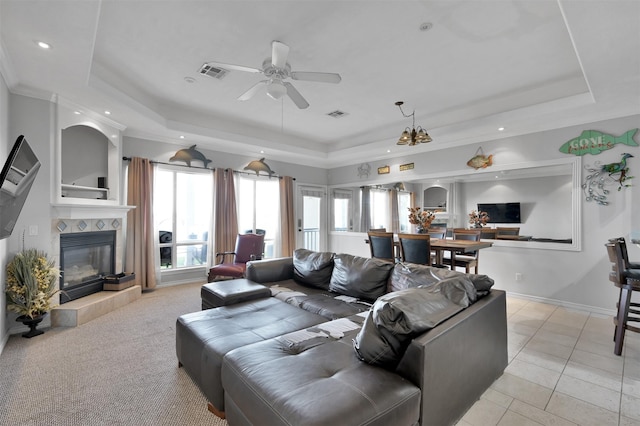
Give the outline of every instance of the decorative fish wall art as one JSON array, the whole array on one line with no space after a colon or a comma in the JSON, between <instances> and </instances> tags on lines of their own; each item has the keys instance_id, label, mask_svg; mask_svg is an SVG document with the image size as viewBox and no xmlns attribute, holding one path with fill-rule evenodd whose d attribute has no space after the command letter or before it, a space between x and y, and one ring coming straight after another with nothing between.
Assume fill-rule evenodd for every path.
<instances>
[{"instance_id":1,"label":"decorative fish wall art","mask_svg":"<svg viewBox=\"0 0 640 426\"><path fill-rule=\"evenodd\" d=\"M212 160L207 159L203 154L195 149L197 145L193 145L186 149L181 149L176 152L174 156L169 159L170 162L181 161L185 162L190 168L192 160L197 160L202 161L204 167L206 168L208 164Z\"/></svg>"},{"instance_id":2,"label":"decorative fish wall art","mask_svg":"<svg viewBox=\"0 0 640 426\"><path fill-rule=\"evenodd\" d=\"M255 160L250 162L244 169L245 170L256 172L256 176L260 174L260 172L264 172L271 177L276 173L264 162L265 158L261 158L260 160Z\"/></svg>"},{"instance_id":3,"label":"decorative fish wall art","mask_svg":"<svg viewBox=\"0 0 640 426\"><path fill-rule=\"evenodd\" d=\"M621 144L634 147L640 146L634 139L634 136L639 129L632 129L617 137L612 135L593 130L584 130L581 135L566 142L559 149L561 153L572 154L580 156L586 154L596 155L612 148L617 144Z\"/></svg>"},{"instance_id":4,"label":"decorative fish wall art","mask_svg":"<svg viewBox=\"0 0 640 426\"><path fill-rule=\"evenodd\" d=\"M477 170L481 168L486 168L493 165L493 154L485 155L481 147L476 151L475 156L470 159L466 164L471 167Z\"/></svg>"}]
</instances>

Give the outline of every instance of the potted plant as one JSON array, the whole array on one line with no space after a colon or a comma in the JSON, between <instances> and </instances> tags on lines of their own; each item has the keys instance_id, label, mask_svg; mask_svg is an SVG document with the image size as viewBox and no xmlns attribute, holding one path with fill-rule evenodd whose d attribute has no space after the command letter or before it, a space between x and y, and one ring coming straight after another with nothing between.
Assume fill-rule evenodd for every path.
<instances>
[{"instance_id":1,"label":"potted plant","mask_svg":"<svg viewBox=\"0 0 640 426\"><path fill-rule=\"evenodd\" d=\"M30 327L30 331L22 335L29 338L43 333L43 330L36 330L37 325L52 308L51 299L59 290L56 289L56 282L60 274L53 261L48 259L46 253L35 249L27 249L18 253L7 266L7 279L6 286L7 306L9 310L20 314L16 320L22 322Z\"/></svg>"},{"instance_id":2,"label":"potted plant","mask_svg":"<svg viewBox=\"0 0 640 426\"><path fill-rule=\"evenodd\" d=\"M421 207L408 207L409 213L409 222L412 224L417 225L417 233L426 233L432 222L436 216L432 211L426 210L421 211Z\"/></svg>"},{"instance_id":3,"label":"potted plant","mask_svg":"<svg viewBox=\"0 0 640 426\"><path fill-rule=\"evenodd\" d=\"M482 228L490 219L490 217L487 212L481 211L477 212L476 210L472 210L469 214L469 223L473 225L476 228Z\"/></svg>"}]
</instances>

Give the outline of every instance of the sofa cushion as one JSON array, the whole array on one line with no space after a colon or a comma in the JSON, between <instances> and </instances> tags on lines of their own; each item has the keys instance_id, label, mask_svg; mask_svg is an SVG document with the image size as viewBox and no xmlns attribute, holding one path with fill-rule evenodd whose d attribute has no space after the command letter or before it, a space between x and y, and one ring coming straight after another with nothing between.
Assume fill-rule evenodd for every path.
<instances>
[{"instance_id":1,"label":"sofa cushion","mask_svg":"<svg viewBox=\"0 0 640 426\"><path fill-rule=\"evenodd\" d=\"M389 275L394 265L393 263L375 258L366 258L345 254L336 254L334 260L334 266L330 282L329 290L338 293L369 301L374 301L386 292Z\"/></svg>"},{"instance_id":2,"label":"sofa cushion","mask_svg":"<svg viewBox=\"0 0 640 426\"><path fill-rule=\"evenodd\" d=\"M334 253L328 252L317 252L304 249L295 249L293 258L294 272L293 278L298 283L304 285L328 290L334 264Z\"/></svg>"},{"instance_id":3,"label":"sofa cushion","mask_svg":"<svg viewBox=\"0 0 640 426\"><path fill-rule=\"evenodd\" d=\"M461 275L442 280L437 283L393 292L380 297L374 304L371 312L354 341L354 348L359 358L367 363L389 368L395 368L401 359L408 345L414 337L434 327L467 307L476 300L476 289L466 275Z\"/></svg>"}]
</instances>

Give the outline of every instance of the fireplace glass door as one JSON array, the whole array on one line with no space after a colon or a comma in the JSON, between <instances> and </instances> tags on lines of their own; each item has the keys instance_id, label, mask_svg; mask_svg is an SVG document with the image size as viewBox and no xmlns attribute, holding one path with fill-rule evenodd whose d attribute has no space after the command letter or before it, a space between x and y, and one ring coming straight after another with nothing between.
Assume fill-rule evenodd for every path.
<instances>
[{"instance_id":1,"label":"fireplace glass door","mask_svg":"<svg viewBox=\"0 0 640 426\"><path fill-rule=\"evenodd\" d=\"M61 288L63 292L61 296L61 304L102 290L104 277L114 273L115 266L114 261L115 231L106 231L102 232L96 232L61 234Z\"/></svg>"}]
</instances>

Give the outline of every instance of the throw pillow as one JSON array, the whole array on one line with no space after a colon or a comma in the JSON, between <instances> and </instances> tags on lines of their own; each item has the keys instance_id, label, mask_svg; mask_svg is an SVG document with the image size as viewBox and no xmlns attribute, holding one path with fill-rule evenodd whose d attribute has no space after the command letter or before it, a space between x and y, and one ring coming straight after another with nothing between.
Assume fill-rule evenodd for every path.
<instances>
[{"instance_id":1,"label":"throw pillow","mask_svg":"<svg viewBox=\"0 0 640 426\"><path fill-rule=\"evenodd\" d=\"M294 272L293 278L298 284L319 288L324 290L328 290L334 264L334 253L326 252L317 252L305 249L296 249L293 256Z\"/></svg>"},{"instance_id":2,"label":"throw pillow","mask_svg":"<svg viewBox=\"0 0 640 426\"><path fill-rule=\"evenodd\" d=\"M390 262L375 258L366 258L345 254L336 254L334 260L334 266L329 287L330 291L368 301L374 301L379 297L386 293L387 283L390 273L393 268L394 264Z\"/></svg>"}]
</instances>

